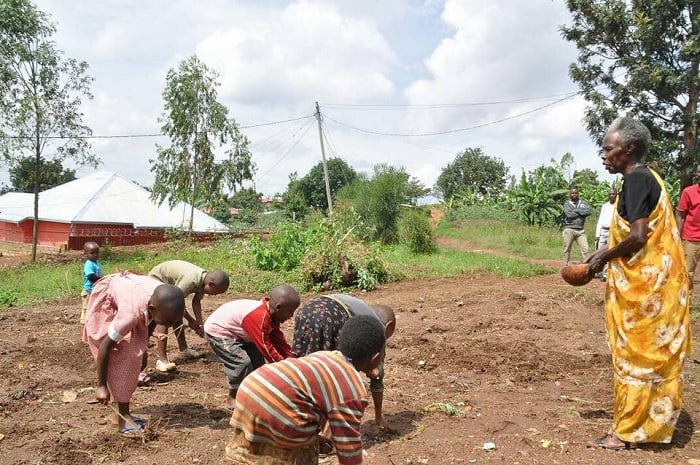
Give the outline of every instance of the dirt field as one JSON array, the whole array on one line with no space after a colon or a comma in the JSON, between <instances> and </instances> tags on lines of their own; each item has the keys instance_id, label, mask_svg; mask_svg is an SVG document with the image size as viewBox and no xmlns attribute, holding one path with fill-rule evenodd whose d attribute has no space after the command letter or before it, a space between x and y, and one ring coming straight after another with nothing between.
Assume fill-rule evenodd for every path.
<instances>
[{"instance_id":1,"label":"dirt field","mask_svg":"<svg viewBox=\"0 0 700 465\"><path fill-rule=\"evenodd\" d=\"M363 428L368 464L458 464L491 463L520 464L700 464L700 444L694 423L700 410L698 387L700 364L692 361L687 364L685 406L673 444L630 451L587 450L585 442L605 433L612 415L612 373L604 333L602 300L603 284L597 281L577 290L568 286L555 274L529 279L504 279L478 273L457 278L392 284L361 296L370 302L390 304L398 311L398 328L388 347L385 405L391 430L380 433L372 423L373 411L370 403ZM13 312L0 322L0 464L220 464L228 434L228 413L220 408L227 392L221 365L209 357L179 364L178 372L170 376L156 376L149 386L136 390L132 405L133 411L150 419L149 435L141 440L120 438L107 420L109 408L92 403L95 374L93 360L79 338L79 299ZM243 296L204 298L205 313L226 300ZM457 415L449 416L438 409L438 403L450 403L457 407ZM190 332L187 340L198 349L207 350L206 342ZM486 442L495 443L495 450L483 450Z\"/></svg>"}]
</instances>

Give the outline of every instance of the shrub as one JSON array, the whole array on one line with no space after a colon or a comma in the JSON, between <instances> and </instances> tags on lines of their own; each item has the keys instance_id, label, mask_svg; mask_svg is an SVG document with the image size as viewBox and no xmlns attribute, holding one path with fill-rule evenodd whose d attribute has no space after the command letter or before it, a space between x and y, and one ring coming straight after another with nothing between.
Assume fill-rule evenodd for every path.
<instances>
[{"instance_id":1,"label":"shrub","mask_svg":"<svg viewBox=\"0 0 700 465\"><path fill-rule=\"evenodd\" d=\"M299 265L308 251L308 243L309 231L305 229L297 223L290 222L286 222L279 225L277 229L273 232L268 240L264 242L258 237L254 237L249 240L250 249L255 259L256 266L263 270L291 270Z\"/></svg>"},{"instance_id":2,"label":"shrub","mask_svg":"<svg viewBox=\"0 0 700 465\"><path fill-rule=\"evenodd\" d=\"M2 289L0 292L0 307L5 308L11 307L17 304L19 299L19 295L17 291L12 289Z\"/></svg>"},{"instance_id":3,"label":"shrub","mask_svg":"<svg viewBox=\"0 0 700 465\"><path fill-rule=\"evenodd\" d=\"M355 232L361 229L352 213L347 213L342 215L333 215L307 227L294 223L284 223L265 242L259 238L251 238L248 243L257 268L270 271L288 271L298 268L304 277L308 288L329 290L355 286L368 290L373 289L387 278L386 268L379 254L379 249L368 246L355 236Z\"/></svg>"},{"instance_id":4,"label":"shrub","mask_svg":"<svg viewBox=\"0 0 700 465\"><path fill-rule=\"evenodd\" d=\"M437 248L434 235L427 212L421 209L411 209L401 213L399 220L399 235L400 243L406 245L413 254L424 254L436 252Z\"/></svg>"}]
</instances>

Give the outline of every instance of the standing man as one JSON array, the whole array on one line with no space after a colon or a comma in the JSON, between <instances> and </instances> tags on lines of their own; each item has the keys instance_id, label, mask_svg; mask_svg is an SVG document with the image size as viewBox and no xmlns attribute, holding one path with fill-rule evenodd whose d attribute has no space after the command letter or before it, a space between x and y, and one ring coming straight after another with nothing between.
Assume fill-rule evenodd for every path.
<instances>
[{"instance_id":1,"label":"standing man","mask_svg":"<svg viewBox=\"0 0 700 465\"><path fill-rule=\"evenodd\" d=\"M570 199L564 203L563 240L564 244L563 251L563 259L564 265L568 265L570 258L570 254L573 242L577 243L583 258L588 254L588 244L584 228L585 220L591 213L591 208L587 203L579 198L579 191L577 186L571 186L569 192Z\"/></svg>"},{"instance_id":2,"label":"standing man","mask_svg":"<svg viewBox=\"0 0 700 465\"><path fill-rule=\"evenodd\" d=\"M677 216L678 228L680 232L686 261L686 269L688 274L690 290L693 288L693 281L694 273L700 254L700 166L698 166L696 172L696 177L697 183L687 187L682 191L679 203L677 207Z\"/></svg>"},{"instance_id":3,"label":"standing man","mask_svg":"<svg viewBox=\"0 0 700 465\"><path fill-rule=\"evenodd\" d=\"M595 237L597 250L602 249L608 249L609 230L614 211L614 206L617 196L617 191L615 188L611 188L608 193L608 202L604 203L601 207L599 218L597 223ZM602 281L605 281L607 277L607 265L602 272L596 274L596 277Z\"/></svg>"}]
</instances>

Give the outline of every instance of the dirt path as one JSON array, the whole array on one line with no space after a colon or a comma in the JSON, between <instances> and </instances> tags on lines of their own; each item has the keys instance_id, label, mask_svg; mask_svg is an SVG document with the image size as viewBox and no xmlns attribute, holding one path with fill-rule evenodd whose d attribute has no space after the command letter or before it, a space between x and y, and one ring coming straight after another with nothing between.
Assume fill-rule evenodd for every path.
<instances>
[{"instance_id":1,"label":"dirt path","mask_svg":"<svg viewBox=\"0 0 700 465\"><path fill-rule=\"evenodd\" d=\"M392 431L380 433L372 424L373 412L370 404L363 429L370 465L505 463L510 464L699 464L700 452L695 423L700 407L698 396L699 364L687 364L685 406L673 444L633 451L611 452L587 449L584 443L606 432L612 415L612 373L604 333L602 300L603 284L595 281L583 288L568 287L556 273L529 279L504 279L488 275L395 283L360 296L370 302L393 305L398 314L398 329L388 348L385 406ZM227 391L221 365L209 357L179 365L179 370L171 376L156 376L149 387L138 389L133 400L134 411L150 418L152 427L146 441L118 438L105 419L110 410L91 403L95 375L92 359L79 337L79 300L18 311L0 322L0 444L2 463L75 465L112 463L141 464L220 464L228 434L228 413L220 408ZM204 299L205 312L239 295ZM187 337L193 346L206 351L206 343L191 332ZM455 405L457 415L449 416L439 410L441 403ZM494 442L496 449L488 452L483 449L486 442Z\"/></svg>"}]
</instances>

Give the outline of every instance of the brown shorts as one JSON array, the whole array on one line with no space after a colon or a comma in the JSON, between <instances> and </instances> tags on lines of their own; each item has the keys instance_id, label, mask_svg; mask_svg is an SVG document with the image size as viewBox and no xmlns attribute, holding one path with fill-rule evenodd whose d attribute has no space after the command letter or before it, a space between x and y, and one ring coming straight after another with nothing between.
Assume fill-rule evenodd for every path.
<instances>
[{"instance_id":1,"label":"brown shorts","mask_svg":"<svg viewBox=\"0 0 700 465\"><path fill-rule=\"evenodd\" d=\"M261 443L254 443L247 440L243 432L239 430L234 430L233 434L226 447L225 452L225 458L237 465L318 465L318 459L317 442L305 447L292 449L280 448L269 444Z\"/></svg>"},{"instance_id":2,"label":"brown shorts","mask_svg":"<svg viewBox=\"0 0 700 465\"><path fill-rule=\"evenodd\" d=\"M686 270L691 276L694 272L698 262L698 258L700 257L700 242L696 241L683 240L682 243L685 254L686 260Z\"/></svg>"}]
</instances>

